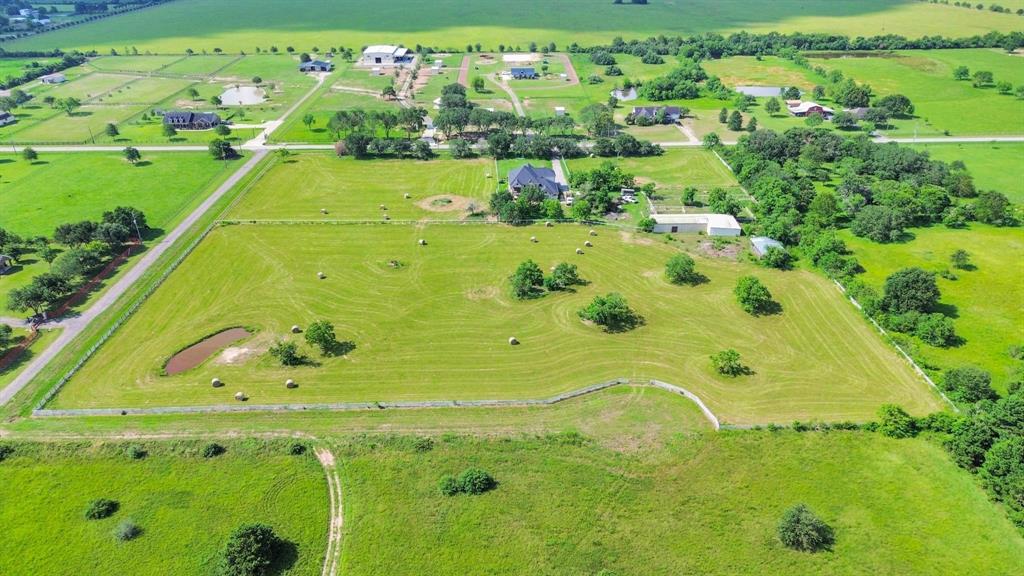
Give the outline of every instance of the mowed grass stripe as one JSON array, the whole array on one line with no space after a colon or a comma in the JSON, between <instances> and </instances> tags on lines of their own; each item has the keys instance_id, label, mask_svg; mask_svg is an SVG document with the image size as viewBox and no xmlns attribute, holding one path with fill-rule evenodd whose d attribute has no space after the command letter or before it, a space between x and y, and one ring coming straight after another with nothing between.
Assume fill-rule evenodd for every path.
<instances>
[{"instance_id":1,"label":"mowed grass stripe","mask_svg":"<svg viewBox=\"0 0 1024 576\"><path fill-rule=\"evenodd\" d=\"M599 237L588 237L587 228L569 224L553 227L366 225L229 226L214 231L57 397L53 407L177 406L230 402L235 390L243 390L257 403L510 398L541 397L621 376L662 379L694 390L726 422L745 423L807 419L868 419L883 402L898 402L917 414L942 408L937 399L891 348L887 347L827 280L808 272L772 272L733 262L700 259L699 266L711 281L696 287L673 287L662 278L663 264L676 248L602 228ZM322 358L308 350L319 366L283 368L264 353L272 341L287 337L292 324L306 325L323 317L333 322L340 337L355 341L357 349L344 358ZM257 354L244 363L227 365L214 361L174 377L159 375L169 355L212 332L239 324L258 331L245 345ZM590 284L576 291L521 303L510 298L506 277L521 260L534 259L545 269L563 260L576 263ZM575 312L597 293L622 292L648 324L627 334L606 334L579 321ZM754 318L741 311L731 295L737 276L757 272L786 310L779 316ZM729 346L738 349L757 374L735 380L713 375L707 355ZM588 238L596 244L580 257L573 252ZM208 385L211 377L221 378L228 387L215 390ZM301 384L297 390L286 390L282 383L291 377ZM506 341L513 334L524 344L512 348ZM396 270L387 264L394 258L403 264Z\"/></svg>"}]
</instances>

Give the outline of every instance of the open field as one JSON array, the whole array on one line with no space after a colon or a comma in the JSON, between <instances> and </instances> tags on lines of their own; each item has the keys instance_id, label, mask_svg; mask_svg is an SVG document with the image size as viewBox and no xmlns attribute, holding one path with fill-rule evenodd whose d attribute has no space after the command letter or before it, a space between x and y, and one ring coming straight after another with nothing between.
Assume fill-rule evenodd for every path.
<instances>
[{"instance_id":1,"label":"open field","mask_svg":"<svg viewBox=\"0 0 1024 576\"><path fill-rule=\"evenodd\" d=\"M485 208L493 188L494 179L485 177L493 169L493 160L482 158L474 160L437 159L429 161L398 160L374 161L340 159L329 153L298 154L276 166L259 181L227 215L232 219L358 220L381 221L386 213L392 220L447 219L465 219L470 202L480 209ZM451 199L451 203L433 202L429 199L442 196ZM280 190L290 190L288 200L282 202ZM328 209L328 214L321 213L321 209Z\"/></svg>"},{"instance_id":2,"label":"open field","mask_svg":"<svg viewBox=\"0 0 1024 576\"><path fill-rule=\"evenodd\" d=\"M941 227L911 229L913 239L906 242L881 245L844 233L843 237L866 271L861 278L880 290L888 275L903 267L916 266L936 273L952 267L949 263L950 254L957 249L967 249L976 270L954 270L958 280L937 279L942 296L941 306L952 313L957 334L966 340L962 346L941 349L917 341L917 353L928 364L944 369L970 364L979 366L993 373L993 387L1004 393L1015 362L1007 354L1009 346L1021 344L1021 328L1024 324L1024 232L1021 228L999 228L974 223L969 230L953 230Z\"/></svg>"},{"instance_id":3,"label":"open field","mask_svg":"<svg viewBox=\"0 0 1024 576\"><path fill-rule=\"evenodd\" d=\"M1024 143L980 143L976 144L924 144L915 146L920 150L927 150L933 158L949 162L962 160L973 177L977 188L984 190L995 190L1004 194L1012 201L1019 204L1024 202L1024 178L1020 169L1024 161Z\"/></svg>"},{"instance_id":4,"label":"open field","mask_svg":"<svg viewBox=\"0 0 1024 576\"><path fill-rule=\"evenodd\" d=\"M822 32L869 36L881 33L901 34L913 37L939 34L950 36L982 35L993 30L1008 31L1020 29L1019 16L902 0L860 0L856 2L837 2L830 0L754 0L750 2L721 2L717 0L695 0L687 2L658 2L645 6L614 5L606 0L560 0L554 3L540 0L523 0L513 3L485 0L468 5L460 0L437 0L427 9L414 0L399 0L381 6L347 1L342 9L329 0L310 0L298 11L292 3L266 0L245 3L247 10L239 9L239 2L217 2L210 0L187 0L9 43L9 49L95 48L101 52L130 46L159 53L183 53L188 48L198 51L220 48L231 54L263 47L292 45L301 50L341 43L353 48L383 42L462 49L467 43L486 42L485 49L497 49L498 41L508 45L555 41L560 47L575 41L583 45L610 41L616 36L631 38L745 30L751 32ZM571 17L522 21L522 15L568 12Z\"/></svg>"},{"instance_id":5,"label":"open field","mask_svg":"<svg viewBox=\"0 0 1024 576\"><path fill-rule=\"evenodd\" d=\"M818 83L812 72L788 60L773 56L763 56L760 61L751 56L736 56L727 58L705 60L701 64L708 74L718 76L727 87L734 88L738 86L752 86L781 87L796 86L803 91L809 92Z\"/></svg>"},{"instance_id":6,"label":"open field","mask_svg":"<svg viewBox=\"0 0 1024 576\"><path fill-rule=\"evenodd\" d=\"M963 471L957 469L938 446L921 440L896 441L868 433L812 434L751 432L713 435L676 435L665 443L632 439L570 446L564 436L511 440L442 439L426 454L374 440L354 443L342 458L346 511L342 569L345 574L468 574L486 565L488 574L685 574L731 575L790 574L858 575L868 573L914 575L1013 574L1024 560L1024 541L1005 517ZM785 550L776 537L776 525L784 510L798 502L806 503L836 529L837 544L831 552L809 554ZM442 497L437 488L439 477L471 466L487 469L499 483L495 490L479 496Z\"/></svg>"},{"instance_id":7,"label":"open field","mask_svg":"<svg viewBox=\"0 0 1024 576\"><path fill-rule=\"evenodd\" d=\"M634 175L639 186L652 181L660 192L679 195L685 187L693 186L704 192L716 187L731 188L739 187L739 183L725 165L717 158L713 152L702 149L677 149L667 149L662 156L623 158L585 158L566 160L568 166L571 171L595 169L605 162L611 162L619 166L623 171Z\"/></svg>"},{"instance_id":8,"label":"open field","mask_svg":"<svg viewBox=\"0 0 1024 576\"><path fill-rule=\"evenodd\" d=\"M2 58L0 61L0 78L18 77L27 71L31 70L31 66L34 62L42 66L49 64L56 60L55 58Z\"/></svg>"},{"instance_id":9,"label":"open field","mask_svg":"<svg viewBox=\"0 0 1024 576\"><path fill-rule=\"evenodd\" d=\"M89 60L88 66L97 70L104 71L143 72L151 72L160 70L183 58L183 55L141 55L137 56L108 56L96 58Z\"/></svg>"},{"instance_id":10,"label":"open field","mask_svg":"<svg viewBox=\"0 0 1024 576\"><path fill-rule=\"evenodd\" d=\"M457 226L337 225L282 225L231 226L215 230L56 398L53 407L161 406L227 403L235 390L243 390L256 403L541 397L616 377L657 378L687 385L728 422L740 423L815 419L869 419L882 402L898 402L917 414L943 408L937 399L826 280L805 272L777 273L722 260L700 259L699 268L711 281L696 287L675 287L663 280L664 261L678 248L605 228L583 257L573 253L588 238L586 229L574 225L518 228L478 224ZM264 351L294 324L305 325L321 317L334 322L341 340L351 340L356 348L344 357L314 358L312 364L291 368L279 367ZM576 263L589 284L576 291L524 302L511 300L505 278L519 262L530 257L546 268L562 260ZM175 351L229 326L246 326L257 335L235 346L244 350L231 363L218 358L175 376L161 376L164 363ZM647 324L629 333L607 334L576 319L575 311L596 294L621 291ZM732 288L738 275L754 272L763 278L785 310L779 315L754 319L733 303ZM712 374L707 355L730 346L739 350L756 374L730 380ZM300 388L290 391L282 385L287 378L295 379ZM211 377L221 378L228 387L210 388ZM506 341L513 334L524 344L511 348Z\"/></svg>"},{"instance_id":11,"label":"open field","mask_svg":"<svg viewBox=\"0 0 1024 576\"><path fill-rule=\"evenodd\" d=\"M915 106L915 118L895 121L896 130L886 132L891 135L913 135L916 129L919 135L936 135L948 130L953 136L1019 134L1024 126L1024 101L1010 95L999 94L994 86L975 89L970 81L958 81L953 78L953 70L960 65L967 66L971 72L985 70L993 72L996 81L1010 81L1015 87L1024 83L1024 64L1019 57L1007 54L1001 50L969 50L904 51L868 58L811 59L812 64L838 70L860 82L869 84L877 96L895 93L907 95Z\"/></svg>"},{"instance_id":12,"label":"open field","mask_svg":"<svg viewBox=\"0 0 1024 576\"><path fill-rule=\"evenodd\" d=\"M121 574L129 565L132 575L214 574L219 554L231 531L243 523L264 522L292 544L276 574L319 575L327 537L327 487L322 469L310 451L300 457L286 454L288 442L237 441L226 444L227 452L213 459L202 458L199 452L205 443L185 442L144 444L150 455L140 460L129 459L126 444L15 444L15 454L0 465L0 519L7 527L0 548L0 571L6 574ZM98 498L116 499L121 506L111 518L86 521L84 514L90 502ZM128 543L118 542L112 534L117 524L129 518L142 528L142 534Z\"/></svg>"}]
</instances>

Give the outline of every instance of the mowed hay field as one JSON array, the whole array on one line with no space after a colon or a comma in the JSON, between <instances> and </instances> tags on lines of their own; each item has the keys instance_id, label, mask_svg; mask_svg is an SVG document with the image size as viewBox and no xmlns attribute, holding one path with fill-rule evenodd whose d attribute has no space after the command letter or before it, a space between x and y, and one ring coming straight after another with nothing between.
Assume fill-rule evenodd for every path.
<instances>
[{"instance_id":1,"label":"mowed hay field","mask_svg":"<svg viewBox=\"0 0 1024 576\"><path fill-rule=\"evenodd\" d=\"M329 153L298 154L278 163L254 185L229 213L227 218L243 220L350 220L383 221L385 214L392 220L453 219L465 218L474 206L478 211L486 208L488 200L496 185L493 160L484 158L473 160L436 159L428 161L395 160L371 161L339 158Z\"/></svg>"},{"instance_id":2,"label":"mowed hay field","mask_svg":"<svg viewBox=\"0 0 1024 576\"><path fill-rule=\"evenodd\" d=\"M649 440L638 444L630 437L589 442L567 435L511 440L444 439L427 453L415 453L407 443L390 445L373 438L343 450L342 483L345 487L345 530L341 572L350 575L457 575L478 573L482 565L493 575L663 574L740 575L786 574L1016 575L1024 561L1024 541L1006 517L937 445L920 440L898 441L867 433L760 432L695 435L675 434L663 444ZM834 550L811 554L784 549L775 528L785 509L804 502L836 530ZM499 483L496 489L479 496L442 496L437 486L441 475L457 474L471 465L489 471Z\"/></svg>"},{"instance_id":3,"label":"mowed hay field","mask_svg":"<svg viewBox=\"0 0 1024 576\"><path fill-rule=\"evenodd\" d=\"M914 239L901 243L880 245L845 232L842 237L865 270L861 278L881 292L886 277L901 268L915 266L936 273L951 269L950 255L959 248L969 252L974 270L952 270L958 279L950 280L937 276L937 282L942 295L940 305L952 314L957 334L966 341L961 345L949 348L936 348L915 340L919 356L936 368L947 369L969 364L980 366L992 373L994 387L1003 394L1019 361L1013 360L1007 352L1011 346L1021 344L1021 331L1024 322L1024 231L1020 228L998 228L975 223L967 230L953 230L941 227L911 229Z\"/></svg>"},{"instance_id":4,"label":"mowed hay field","mask_svg":"<svg viewBox=\"0 0 1024 576\"><path fill-rule=\"evenodd\" d=\"M919 134L937 134L948 130L952 136L977 135L1019 134L1024 126L1024 101L1012 95L999 94L995 86L975 88L970 80L958 81L953 78L954 69L962 65L968 67L972 73L982 70L993 72L995 81L1010 81L1015 87L1024 83L1024 59L997 49L905 51L871 57L810 59L812 65L841 70L846 76L871 86L877 97L896 93L906 95L915 105L915 120L897 120L898 130L886 133L914 135L915 126Z\"/></svg>"},{"instance_id":5,"label":"mowed hay field","mask_svg":"<svg viewBox=\"0 0 1024 576\"><path fill-rule=\"evenodd\" d=\"M288 442L239 441L222 443L228 451L212 459L199 455L205 442L138 443L148 454L143 460L130 459L127 444L15 444L15 453L0 464L0 521L6 526L0 545L0 572L7 575L60 574L132 574L138 576L180 574L215 574L221 549L232 530L244 523L259 522L269 524L289 545L275 575L319 575L326 545L328 521L328 495L324 473L311 451L298 457L287 454ZM104 497L119 502L119 511L107 519L87 520L84 513L93 500ZM143 532L130 542L119 542L112 533L123 520L133 520Z\"/></svg>"},{"instance_id":6,"label":"mowed hay field","mask_svg":"<svg viewBox=\"0 0 1024 576\"><path fill-rule=\"evenodd\" d=\"M220 48L229 53L254 51L256 46L291 45L299 49L337 45L357 47L379 43L423 44L449 49L476 42L486 43L486 49L496 49L498 43L527 45L531 41L564 45L574 41L584 45L611 41L616 35L628 39L659 35L687 35L708 32L828 32L852 36L884 34L965 36L1020 29L1019 16L902 0L864 0L837 2L833 0L719 0L657 1L645 6L615 5L609 0L518 0L514 2L483 0L467 3L462 0L397 0L384 4L370 4L349 0L306 0L299 2L280 0L183 0L117 17L10 42L10 50L66 48L95 49L102 53L132 45L142 51L179 54L190 48L196 51ZM522 14L549 15L553 17L522 20Z\"/></svg>"},{"instance_id":7,"label":"mowed hay field","mask_svg":"<svg viewBox=\"0 0 1024 576\"><path fill-rule=\"evenodd\" d=\"M592 238L584 227L573 224L516 228L499 225L332 225L237 225L216 229L63 389L51 407L145 407L233 403L232 394L243 390L253 404L398 400L485 399L542 397L618 377L657 378L686 386L703 398L724 421L736 423L788 422L794 419L870 419L881 403L895 402L918 414L943 409L938 399L827 280L808 272L773 272L745 264L700 258L698 266L710 281L695 287L673 286L663 278L664 261L679 248L607 227ZM511 299L506 277L525 259L534 259L544 270L562 261L576 263L588 286L524 302ZM257 335L196 368L170 377L161 373L170 355L210 334L234 326L250 327ZM596 294L621 292L647 324L629 333L609 334L581 322L575 313ZM731 294L737 277L756 272L785 309L780 315L756 318L742 312ZM348 356L323 358L289 332L292 325L306 326L319 318L334 322L339 339L355 343ZM732 380L713 374L708 355L731 346L737 349L756 374ZM296 340L311 359L310 365L284 368L265 352L278 339ZM588 239L595 244L581 256L574 253ZM227 385L221 389L209 386L215 376ZM285 389L285 379L295 379L298 389ZM522 341L518 347L507 344L510 335Z\"/></svg>"}]
</instances>

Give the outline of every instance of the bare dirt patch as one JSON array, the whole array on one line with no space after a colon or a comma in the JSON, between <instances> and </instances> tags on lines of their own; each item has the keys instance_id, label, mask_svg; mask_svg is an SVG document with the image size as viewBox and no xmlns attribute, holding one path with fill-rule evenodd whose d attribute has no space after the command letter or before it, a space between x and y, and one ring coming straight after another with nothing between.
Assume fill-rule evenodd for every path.
<instances>
[{"instance_id":1,"label":"bare dirt patch","mask_svg":"<svg viewBox=\"0 0 1024 576\"><path fill-rule=\"evenodd\" d=\"M472 301L477 301L496 298L499 296L500 292L499 288L495 286L486 286L469 289L466 293L466 298Z\"/></svg>"},{"instance_id":2,"label":"bare dirt patch","mask_svg":"<svg viewBox=\"0 0 1024 576\"><path fill-rule=\"evenodd\" d=\"M655 241L649 238L635 236L632 232L620 231L620 237L623 242L646 246L650 246L655 244Z\"/></svg>"},{"instance_id":3,"label":"bare dirt patch","mask_svg":"<svg viewBox=\"0 0 1024 576\"><path fill-rule=\"evenodd\" d=\"M228 347L221 352L213 362L216 365L234 365L241 364L260 355L262 351L256 347Z\"/></svg>"},{"instance_id":4,"label":"bare dirt patch","mask_svg":"<svg viewBox=\"0 0 1024 576\"><path fill-rule=\"evenodd\" d=\"M721 258L736 259L739 255L742 249L739 243L729 243L721 244L716 247L715 243L711 241L699 241L697 247L698 251L705 256L715 258Z\"/></svg>"},{"instance_id":5,"label":"bare dirt patch","mask_svg":"<svg viewBox=\"0 0 1024 576\"><path fill-rule=\"evenodd\" d=\"M421 209L433 212L445 212L468 211L470 206L475 201L471 198L454 195L434 195L420 200L415 204Z\"/></svg>"},{"instance_id":6,"label":"bare dirt patch","mask_svg":"<svg viewBox=\"0 0 1024 576\"><path fill-rule=\"evenodd\" d=\"M249 337L251 333L244 328L237 327L224 330L208 337L203 340L180 351L170 358L165 366L165 372L169 375L177 374L195 367L202 363L215 351L235 341Z\"/></svg>"}]
</instances>

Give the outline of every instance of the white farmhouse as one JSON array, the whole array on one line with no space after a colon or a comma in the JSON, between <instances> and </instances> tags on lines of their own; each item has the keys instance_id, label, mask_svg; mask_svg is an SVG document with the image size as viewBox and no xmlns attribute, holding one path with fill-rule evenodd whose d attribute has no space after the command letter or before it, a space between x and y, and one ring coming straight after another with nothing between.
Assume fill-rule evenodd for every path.
<instances>
[{"instance_id":1,"label":"white farmhouse","mask_svg":"<svg viewBox=\"0 0 1024 576\"><path fill-rule=\"evenodd\" d=\"M374 45L366 47L362 53L361 64L369 66L394 66L412 62L413 54L407 48L391 45Z\"/></svg>"},{"instance_id":2,"label":"white farmhouse","mask_svg":"<svg viewBox=\"0 0 1024 576\"><path fill-rule=\"evenodd\" d=\"M726 214L657 214L651 216L655 221L654 232L671 233L685 232L696 233L703 233L709 236L740 236L742 230L740 225L732 215Z\"/></svg>"}]
</instances>

